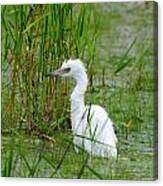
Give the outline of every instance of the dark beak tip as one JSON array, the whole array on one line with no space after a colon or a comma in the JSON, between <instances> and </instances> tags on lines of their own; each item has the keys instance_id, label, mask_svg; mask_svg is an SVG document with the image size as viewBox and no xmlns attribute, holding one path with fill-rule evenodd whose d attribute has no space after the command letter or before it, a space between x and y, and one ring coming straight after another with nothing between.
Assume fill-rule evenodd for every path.
<instances>
[{"instance_id":1,"label":"dark beak tip","mask_svg":"<svg viewBox=\"0 0 163 186\"><path fill-rule=\"evenodd\" d=\"M58 69L59 70L56 70L52 72L47 73L46 76L47 77L55 78L59 77L62 73L62 70Z\"/></svg>"},{"instance_id":2,"label":"dark beak tip","mask_svg":"<svg viewBox=\"0 0 163 186\"><path fill-rule=\"evenodd\" d=\"M44 76L46 77L49 78L47 77L52 78L56 78L60 75L57 74L49 73Z\"/></svg>"},{"instance_id":3,"label":"dark beak tip","mask_svg":"<svg viewBox=\"0 0 163 186\"><path fill-rule=\"evenodd\" d=\"M45 75L45 77L49 77L53 76L49 73Z\"/></svg>"}]
</instances>

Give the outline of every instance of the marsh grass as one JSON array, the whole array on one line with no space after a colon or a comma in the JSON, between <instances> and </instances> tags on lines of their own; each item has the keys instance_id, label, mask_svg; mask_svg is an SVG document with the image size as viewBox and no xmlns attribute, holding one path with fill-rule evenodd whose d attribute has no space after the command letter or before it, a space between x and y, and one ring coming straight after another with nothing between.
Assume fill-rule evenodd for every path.
<instances>
[{"instance_id":1,"label":"marsh grass","mask_svg":"<svg viewBox=\"0 0 163 186\"><path fill-rule=\"evenodd\" d=\"M27 177L67 178L118 179L153 180L155 176L156 165L154 161L156 159L155 144L156 135L155 132L157 114L155 110L155 98L157 91L156 81L157 77L154 73L155 64L154 47L153 12L155 5L152 1L148 7L131 3L118 4L114 3L108 4L70 4L1 6L2 28L1 26L2 34L2 104L2 176ZM74 82L68 82L62 79L50 80L45 77L48 72L59 67L64 59L77 57L83 59L88 70L88 74L90 82L86 96L86 101L88 104L95 103L103 106L108 112L110 117L114 122L117 130L118 142L118 156L116 160L95 157L91 157L80 146L80 153L76 154L72 142L73 136L71 132L70 125L69 95L74 85ZM132 16L128 18L129 13L132 9ZM131 29L128 33L125 29ZM132 33L132 36L124 35Z\"/></svg>"},{"instance_id":2,"label":"marsh grass","mask_svg":"<svg viewBox=\"0 0 163 186\"><path fill-rule=\"evenodd\" d=\"M92 20L96 20L93 6L83 4L79 5L75 4L65 4L57 5L30 5L2 6L2 39L2 43L4 50L2 50L3 80L2 92L4 99L3 109L6 110L3 120L5 124L3 128L19 126L24 122L31 128L33 125L37 125L40 123L56 121L57 128L64 124L67 116L68 101L67 96L68 90L68 86L67 82L55 81L50 81L45 77L48 72L58 68L63 59L74 58L83 58L88 56L89 68L91 73L91 62L93 58L95 50L95 45L97 34L97 21L93 22ZM64 99L60 99L61 96Z\"/></svg>"}]
</instances>

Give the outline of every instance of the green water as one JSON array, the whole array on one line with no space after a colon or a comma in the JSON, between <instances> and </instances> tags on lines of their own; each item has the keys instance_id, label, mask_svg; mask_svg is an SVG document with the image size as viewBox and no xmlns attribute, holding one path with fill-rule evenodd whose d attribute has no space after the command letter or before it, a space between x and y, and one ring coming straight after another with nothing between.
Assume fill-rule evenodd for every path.
<instances>
[{"instance_id":1,"label":"green water","mask_svg":"<svg viewBox=\"0 0 163 186\"><path fill-rule=\"evenodd\" d=\"M89 157L83 170L82 169L87 157L87 153L82 153L76 154L72 144L72 140L71 131L67 129L67 130L54 131L53 138L56 142L53 144L34 136L30 136L18 131L11 133L13 135L4 135L2 142L2 158L9 161L10 153L13 154L12 161L12 170L10 176L33 177L43 177L66 178L83 178L106 179L122 179L145 180L153 180L155 173L155 168L154 138L153 124L155 124L153 118L153 104L148 102L152 98L152 93L145 94L145 92L139 92L135 93L131 92L131 94L122 91L120 96L119 90L108 93L108 88L103 88L102 93L100 89L96 90L96 93L92 94L87 94L87 101L92 100L104 106L110 114L110 116L114 121L117 128L118 144L118 156L117 160L111 160L93 157ZM131 127L127 129L126 125L131 119ZM131 102L130 99L137 99L137 102ZM140 104L142 94L144 102ZM138 116L139 113L142 108L142 114ZM104 93L106 100L102 99ZM88 168L92 168L95 172L93 172ZM4 171L4 162L2 165ZM80 176L81 169L82 171Z\"/></svg>"}]
</instances>

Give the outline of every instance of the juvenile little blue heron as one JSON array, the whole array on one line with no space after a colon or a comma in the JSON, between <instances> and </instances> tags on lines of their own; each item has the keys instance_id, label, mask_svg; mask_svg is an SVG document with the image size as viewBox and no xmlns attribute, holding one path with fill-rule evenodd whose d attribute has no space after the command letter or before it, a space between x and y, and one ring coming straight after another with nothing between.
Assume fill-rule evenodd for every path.
<instances>
[{"instance_id":1,"label":"juvenile little blue heron","mask_svg":"<svg viewBox=\"0 0 163 186\"><path fill-rule=\"evenodd\" d=\"M75 151L78 152L80 148L77 147L84 148L89 154L97 156L106 157L117 157L117 150L116 146L117 140L113 127L113 123L106 113L105 109L98 105L85 106L84 99L84 95L86 91L88 83L88 80L85 67L79 58L74 60L70 59L65 61L59 69L49 73L48 76L55 77L59 76L66 77L73 77L76 81L76 86L73 91L70 98L71 104L71 122L73 134L74 138L73 137L73 142L75 147Z\"/></svg>"}]
</instances>

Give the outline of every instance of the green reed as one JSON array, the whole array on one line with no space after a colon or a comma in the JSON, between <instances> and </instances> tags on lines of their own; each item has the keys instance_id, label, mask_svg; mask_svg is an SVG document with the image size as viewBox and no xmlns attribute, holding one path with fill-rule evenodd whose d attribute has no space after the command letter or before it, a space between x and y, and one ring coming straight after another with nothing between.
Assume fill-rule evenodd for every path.
<instances>
[{"instance_id":1,"label":"green reed","mask_svg":"<svg viewBox=\"0 0 163 186\"><path fill-rule=\"evenodd\" d=\"M53 5L30 5L2 6L2 72L3 76L2 93L3 101L2 105L4 113L2 117L4 123L3 127L13 127L17 126L21 127L25 126L30 128L34 125L39 125L42 127L41 123L52 125L54 124L58 127L64 123L68 117L68 112L69 105L67 97L68 90L68 86L67 82L58 80L56 81L50 80L45 77L47 73L59 67L64 59L73 58L79 58L83 59L87 57L87 66L89 66L89 70L91 73L91 65L94 59L95 45L98 33L98 27L97 18L97 14L94 13L94 7L86 4L55 4Z\"/></svg>"}]
</instances>

